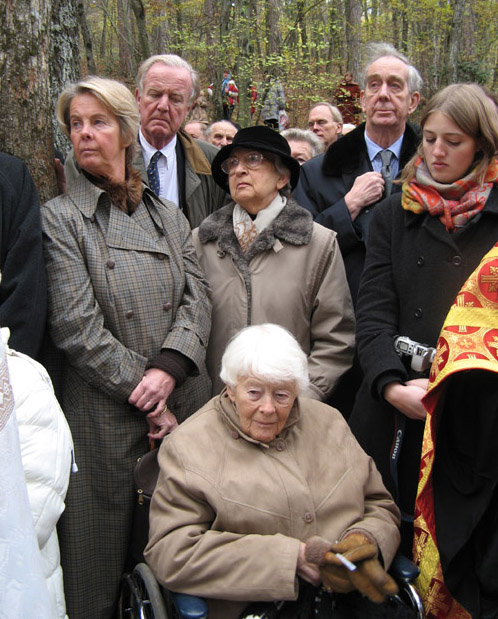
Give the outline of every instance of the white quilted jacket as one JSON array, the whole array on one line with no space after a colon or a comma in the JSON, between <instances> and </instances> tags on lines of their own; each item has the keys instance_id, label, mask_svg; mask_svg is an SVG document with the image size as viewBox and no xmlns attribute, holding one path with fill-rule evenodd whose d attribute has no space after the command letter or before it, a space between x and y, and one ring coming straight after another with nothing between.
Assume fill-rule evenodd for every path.
<instances>
[{"instance_id":1,"label":"white quilted jacket","mask_svg":"<svg viewBox=\"0 0 498 619\"><path fill-rule=\"evenodd\" d=\"M14 395L19 432L22 462L26 479L29 501L33 515L34 525L42 560L44 574L53 607L53 619L64 619L66 615L59 547L56 529L57 522L64 509L64 501L69 481L72 459L73 444L69 426L54 394L51 381L44 367L24 354L11 350L7 347L7 359L11 385ZM1 336L7 346L9 329L1 328Z\"/></svg>"}]
</instances>

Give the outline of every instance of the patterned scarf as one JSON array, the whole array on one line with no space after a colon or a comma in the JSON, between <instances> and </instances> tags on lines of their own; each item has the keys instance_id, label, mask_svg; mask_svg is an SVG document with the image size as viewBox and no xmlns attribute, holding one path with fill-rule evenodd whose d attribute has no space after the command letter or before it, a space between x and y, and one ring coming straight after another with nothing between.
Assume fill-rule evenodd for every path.
<instances>
[{"instance_id":1,"label":"patterned scarf","mask_svg":"<svg viewBox=\"0 0 498 619\"><path fill-rule=\"evenodd\" d=\"M498 182L498 163L497 159L492 159L485 174L482 184L478 183L475 168L465 177L450 184L437 183L430 174L423 160L419 157L416 162L416 171L414 179L402 185L402 208L418 215L426 211L432 216L437 216L449 232L464 226L472 218L483 209L494 183Z\"/></svg>"},{"instance_id":2,"label":"patterned scarf","mask_svg":"<svg viewBox=\"0 0 498 619\"><path fill-rule=\"evenodd\" d=\"M287 198L278 193L266 208L258 212L254 220L250 216L247 211L237 204L235 206L233 212L233 222L234 232L244 253L247 251L254 240L278 215L285 206L287 202Z\"/></svg>"}]
</instances>

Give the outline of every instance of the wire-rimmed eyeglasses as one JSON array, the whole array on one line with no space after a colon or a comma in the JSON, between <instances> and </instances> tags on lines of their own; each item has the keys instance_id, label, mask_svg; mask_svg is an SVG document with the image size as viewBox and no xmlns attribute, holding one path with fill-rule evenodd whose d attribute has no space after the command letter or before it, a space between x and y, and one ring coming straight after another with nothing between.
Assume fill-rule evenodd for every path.
<instances>
[{"instance_id":1,"label":"wire-rimmed eyeglasses","mask_svg":"<svg viewBox=\"0 0 498 619\"><path fill-rule=\"evenodd\" d=\"M234 171L240 162L245 167L250 169L254 169L258 167L262 163L265 158L263 154L258 152L249 152L251 153L244 154L237 157L233 156L226 159L222 162L221 167L222 171L228 175Z\"/></svg>"}]
</instances>

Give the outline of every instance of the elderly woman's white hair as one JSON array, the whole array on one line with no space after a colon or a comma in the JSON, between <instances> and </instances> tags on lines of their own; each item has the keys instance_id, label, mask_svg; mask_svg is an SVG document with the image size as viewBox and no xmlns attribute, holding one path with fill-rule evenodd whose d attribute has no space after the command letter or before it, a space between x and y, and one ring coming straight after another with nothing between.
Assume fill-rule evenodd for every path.
<instances>
[{"instance_id":1,"label":"elderly woman's white hair","mask_svg":"<svg viewBox=\"0 0 498 619\"><path fill-rule=\"evenodd\" d=\"M117 80L95 76L90 76L66 87L60 95L57 102L56 113L57 119L62 131L70 138L71 131L70 112L71 103L76 96L89 93L96 97L107 109L117 117L123 142L129 144L126 149L126 165L133 163L138 145L139 113L135 97L126 86Z\"/></svg>"},{"instance_id":2,"label":"elderly woman's white hair","mask_svg":"<svg viewBox=\"0 0 498 619\"><path fill-rule=\"evenodd\" d=\"M252 376L273 384L282 383L295 383L298 393L306 390L309 383L307 357L294 337L284 328L275 324L266 323L259 325L249 326L238 332L229 342L222 358L220 376L224 383L235 389L239 379L248 376Z\"/></svg>"}]
</instances>

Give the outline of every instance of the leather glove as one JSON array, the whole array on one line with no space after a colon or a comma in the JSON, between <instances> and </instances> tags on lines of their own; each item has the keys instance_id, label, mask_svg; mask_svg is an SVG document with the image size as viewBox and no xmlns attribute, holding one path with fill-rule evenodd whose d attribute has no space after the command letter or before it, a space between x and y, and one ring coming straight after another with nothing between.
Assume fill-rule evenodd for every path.
<instances>
[{"instance_id":1,"label":"leather glove","mask_svg":"<svg viewBox=\"0 0 498 619\"><path fill-rule=\"evenodd\" d=\"M311 538L306 544L306 560L319 565L323 584L326 589L341 593L346 593L356 590L369 598L372 602L379 603L383 602L387 595L394 595L398 590L397 585L384 569L378 560L378 548L368 537L358 533L352 533L343 540L332 544L319 538ZM351 572L335 554L339 553L355 565L356 569Z\"/></svg>"}]
</instances>

